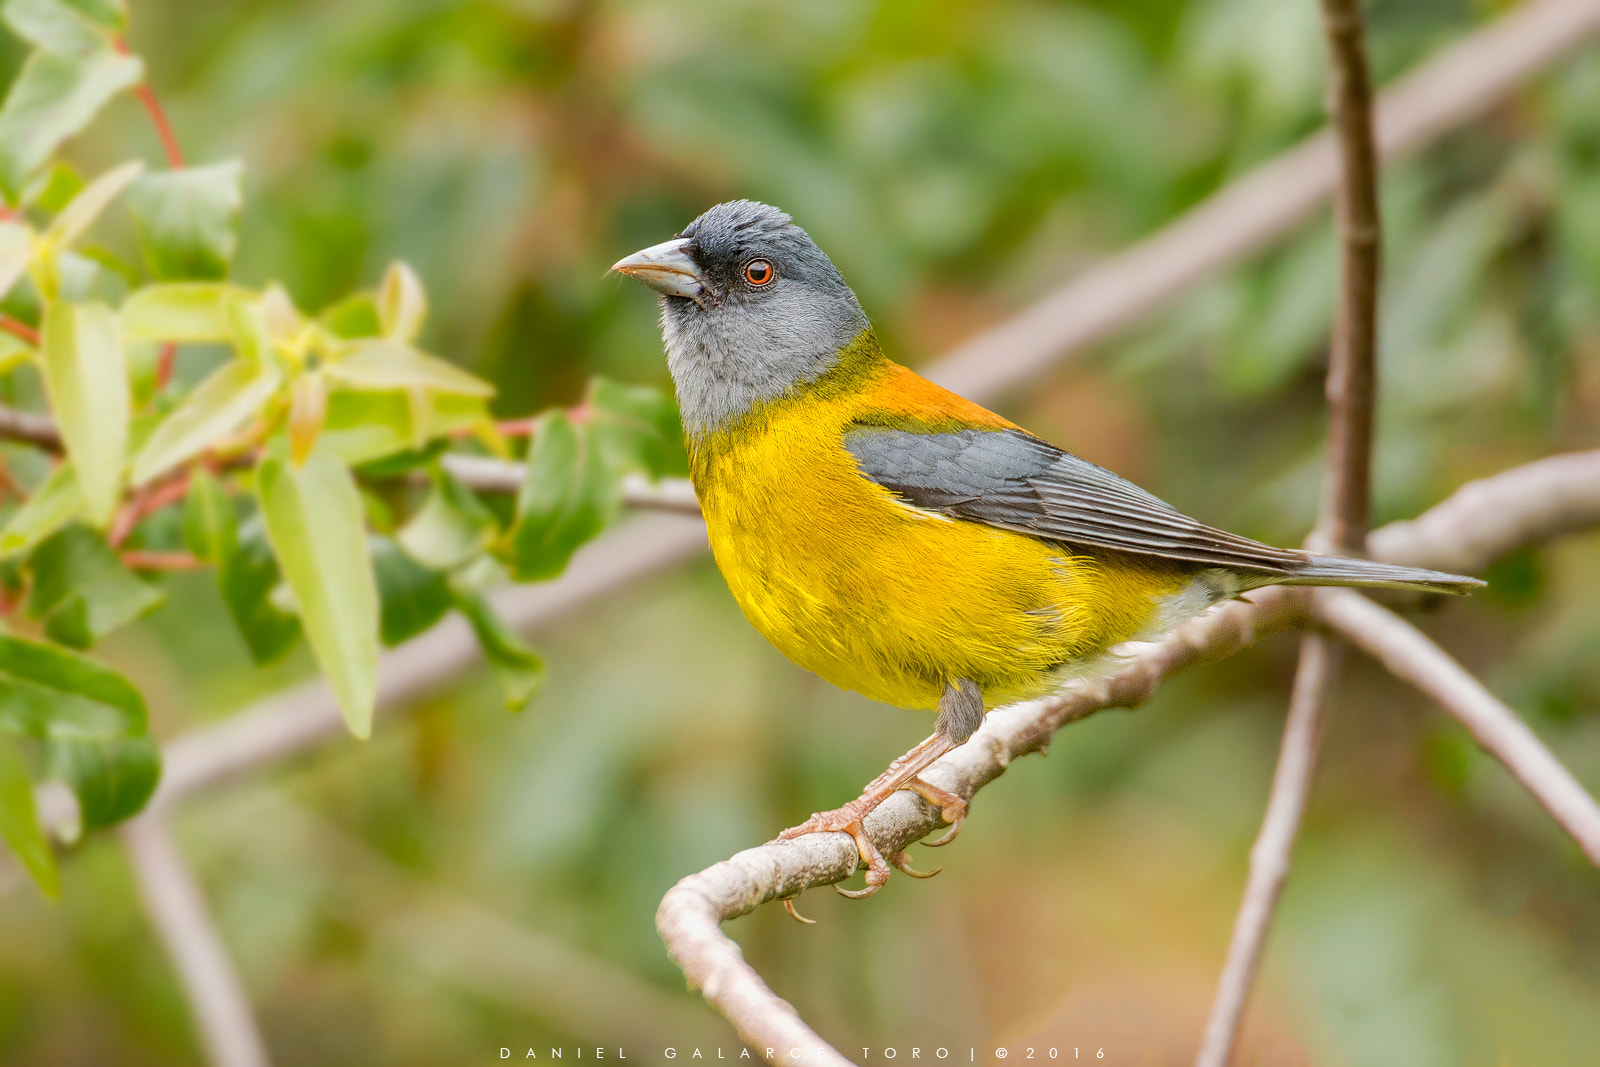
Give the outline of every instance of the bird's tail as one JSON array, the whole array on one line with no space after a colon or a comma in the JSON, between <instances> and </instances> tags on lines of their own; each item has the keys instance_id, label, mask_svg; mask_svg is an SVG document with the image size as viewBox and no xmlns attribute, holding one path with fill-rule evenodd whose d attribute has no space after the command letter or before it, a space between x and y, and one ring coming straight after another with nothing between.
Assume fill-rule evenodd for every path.
<instances>
[{"instance_id":1,"label":"bird's tail","mask_svg":"<svg viewBox=\"0 0 1600 1067\"><path fill-rule=\"evenodd\" d=\"M1464 595L1485 586L1485 582L1477 578L1356 558L1308 554L1306 562L1291 569L1288 575L1263 580L1262 584L1335 586L1402 589L1430 593Z\"/></svg>"}]
</instances>

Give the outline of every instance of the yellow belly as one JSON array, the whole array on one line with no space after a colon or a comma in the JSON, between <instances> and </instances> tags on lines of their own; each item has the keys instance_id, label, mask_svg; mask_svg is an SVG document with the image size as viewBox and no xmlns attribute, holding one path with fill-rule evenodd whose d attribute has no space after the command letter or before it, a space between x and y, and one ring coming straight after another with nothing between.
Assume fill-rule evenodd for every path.
<instances>
[{"instance_id":1,"label":"yellow belly","mask_svg":"<svg viewBox=\"0 0 1600 1067\"><path fill-rule=\"evenodd\" d=\"M1163 602L1184 587L1189 577L1180 566L1117 553L1082 554L1038 539L914 509L862 476L840 441L846 418L833 402L817 402L799 411L770 412L758 425L693 443L693 473L718 565L749 622L791 660L832 683L881 701L909 708L934 708L947 681L965 678L980 684L989 707L1040 695L1075 663L1140 634L1154 621Z\"/></svg>"}]
</instances>

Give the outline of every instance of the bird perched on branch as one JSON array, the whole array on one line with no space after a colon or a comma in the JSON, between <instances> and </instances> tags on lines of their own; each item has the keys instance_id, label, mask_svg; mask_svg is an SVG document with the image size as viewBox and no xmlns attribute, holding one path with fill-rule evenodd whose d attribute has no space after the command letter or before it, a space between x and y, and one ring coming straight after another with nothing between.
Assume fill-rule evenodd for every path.
<instances>
[{"instance_id":1,"label":"bird perched on branch","mask_svg":"<svg viewBox=\"0 0 1600 1067\"><path fill-rule=\"evenodd\" d=\"M1156 637L1221 600L1275 584L1380 587L1462 594L1484 583L1469 577L1269 546L1206 526L1098 465L1077 458L885 358L858 300L831 261L784 212L758 202L739 201L713 206L673 239L626 257L612 267L661 293L661 324L691 459L691 473L718 566L749 622L791 660L839 686L890 704L939 711L935 733L896 761L853 802L783 832L785 837L836 830L853 836L867 870L864 897L887 882L890 867L863 829L863 818L897 789L912 789L936 807L955 835L966 812L964 800L917 777L923 769L977 730L988 708L1044 694L1105 658L1118 643ZM890 860L911 873L902 852Z\"/></svg>"}]
</instances>

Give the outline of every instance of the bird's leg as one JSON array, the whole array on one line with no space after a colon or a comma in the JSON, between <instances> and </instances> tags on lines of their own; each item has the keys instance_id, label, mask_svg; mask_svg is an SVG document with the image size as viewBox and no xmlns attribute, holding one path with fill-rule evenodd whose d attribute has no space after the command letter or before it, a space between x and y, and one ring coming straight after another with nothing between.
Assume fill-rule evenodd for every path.
<instances>
[{"instance_id":1,"label":"bird's leg","mask_svg":"<svg viewBox=\"0 0 1600 1067\"><path fill-rule=\"evenodd\" d=\"M939 809L942 818L956 829L965 815L967 803L954 794L923 781L918 774L968 737L978 726L984 713L980 689L970 681L962 680L947 686L940 703L940 715L935 733L891 763L887 769L865 787L859 798L833 811L815 813L805 822L782 832L779 838L790 839L817 832L842 832L852 835L866 869L866 888L860 891L838 890L846 896L863 897L876 892L889 878L891 866L864 831L863 820L892 794L902 788L911 789ZM902 851L890 857L896 866L906 869L910 866Z\"/></svg>"},{"instance_id":2,"label":"bird's leg","mask_svg":"<svg viewBox=\"0 0 1600 1067\"><path fill-rule=\"evenodd\" d=\"M964 744L981 725L985 712L981 690L977 684L967 679L961 679L947 687L940 701L940 711L936 732L949 738L953 747ZM929 847L940 847L953 841L960 831L967 809L965 800L918 777L908 782L907 787L940 811L941 817L951 828L936 841L928 842Z\"/></svg>"}]
</instances>

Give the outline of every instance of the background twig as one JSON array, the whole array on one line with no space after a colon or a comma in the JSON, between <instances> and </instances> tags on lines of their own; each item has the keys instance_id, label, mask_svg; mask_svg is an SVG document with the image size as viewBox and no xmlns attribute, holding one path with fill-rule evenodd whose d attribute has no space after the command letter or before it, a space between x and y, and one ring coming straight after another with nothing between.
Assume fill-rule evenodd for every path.
<instances>
[{"instance_id":1,"label":"background twig","mask_svg":"<svg viewBox=\"0 0 1600 1067\"><path fill-rule=\"evenodd\" d=\"M1339 181L1336 210L1341 252L1341 291L1332 339L1326 389L1330 417L1323 499L1310 545L1319 551L1350 555L1364 555L1370 508L1370 476L1376 381L1378 291L1382 241L1378 199L1378 164L1373 132L1372 95L1359 0L1320 0L1328 52L1329 101L1339 150ZM1333 642L1323 634L1304 635L1278 761L1261 829L1251 851L1246 885L1213 1004L1196 1059L1197 1067L1223 1067L1229 1060L1271 920L1288 875L1291 856L1311 788L1328 699L1341 657Z\"/></svg>"},{"instance_id":2,"label":"background twig","mask_svg":"<svg viewBox=\"0 0 1600 1067\"><path fill-rule=\"evenodd\" d=\"M268 1057L240 979L212 921L202 895L160 816L146 813L124 824L119 832L128 854L144 905L153 926L175 966L210 1062L218 1067L266 1067Z\"/></svg>"},{"instance_id":3,"label":"background twig","mask_svg":"<svg viewBox=\"0 0 1600 1067\"><path fill-rule=\"evenodd\" d=\"M1600 806L1512 710L1495 697L1473 676L1411 623L1371 600L1347 590L1327 590L1316 595L1312 618L1375 657L1393 674L1417 687L1465 725L1478 741L1514 775L1577 842L1591 861L1600 868Z\"/></svg>"}]
</instances>

